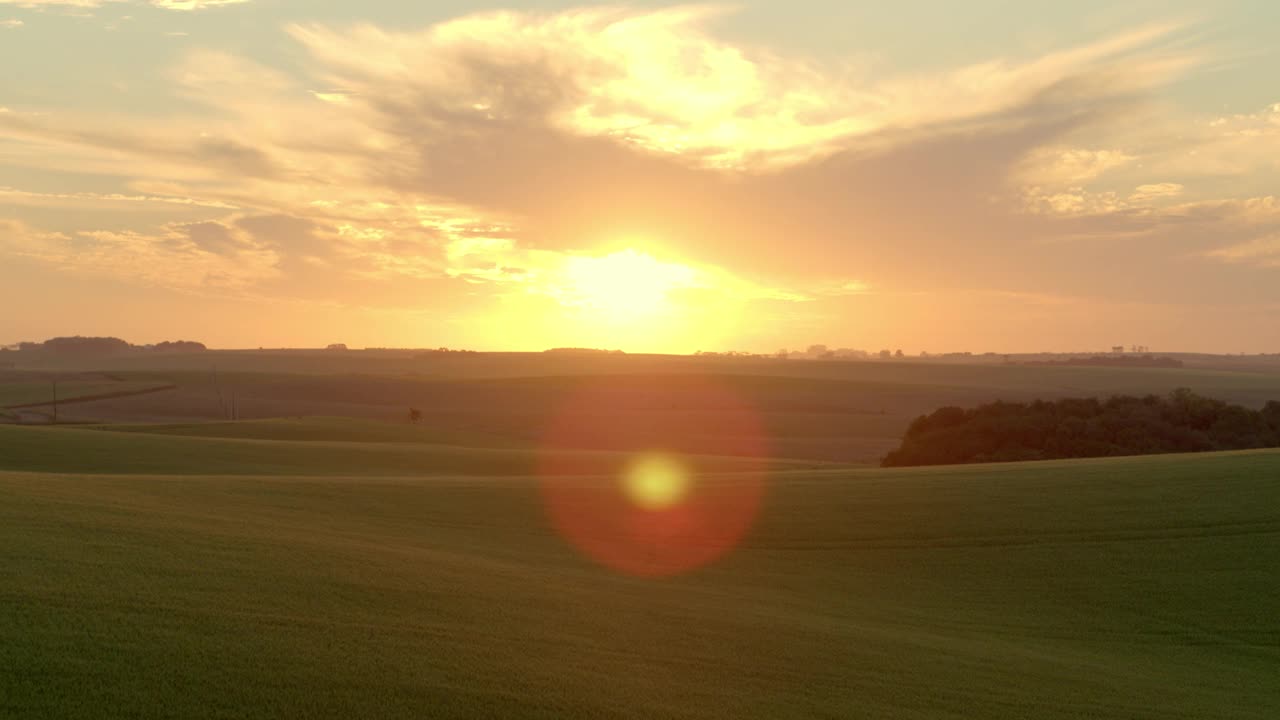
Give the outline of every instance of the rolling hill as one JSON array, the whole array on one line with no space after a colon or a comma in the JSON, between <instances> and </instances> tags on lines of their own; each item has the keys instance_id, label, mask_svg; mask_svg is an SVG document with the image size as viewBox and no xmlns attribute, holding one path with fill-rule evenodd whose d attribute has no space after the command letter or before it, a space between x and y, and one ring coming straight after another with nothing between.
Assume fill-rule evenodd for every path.
<instances>
[{"instance_id":1,"label":"rolling hill","mask_svg":"<svg viewBox=\"0 0 1280 720\"><path fill-rule=\"evenodd\" d=\"M815 362L640 356L571 357L491 354L415 358L406 355L215 352L195 356L173 356L173 363L206 363L204 370L166 367L164 357L144 358L151 367L112 371L130 382L174 385L172 391L69 405L59 414L65 420L90 423L190 424L228 419L233 395L238 415L246 420L320 415L402 422L411 406L422 411L422 426L444 443L525 446L536 443L548 419L586 387L599 394L598 413L603 423L622 414L655 428L680 426L714 444L727 418L717 407L683 398L678 389L694 381L714 382L760 414L777 456L873 465L896 446L912 419L948 404L967 407L987 402L1169 392L1183 386L1207 396L1256 408L1280 396L1280 373L1195 368L1181 369L1037 366L911 362ZM613 450L618 448L582 437L581 450Z\"/></svg>"},{"instance_id":2,"label":"rolling hill","mask_svg":"<svg viewBox=\"0 0 1280 720\"><path fill-rule=\"evenodd\" d=\"M770 475L759 517L740 545L719 561L689 574L650 580L610 570L579 555L548 523L535 479L449 475L403 477L341 476L358 461L378 472L394 472L406 459L375 460L402 447L394 443L341 444L218 439L78 430L59 442L147 441L146 453L169 453L187 469L166 474L81 474L89 471L160 472L91 458L57 474L17 472L12 456L0 457L0 707L0 716L69 718L130 717L883 718L1272 718L1280 714L1280 575L1280 452L1259 452L897 470L789 471ZM264 455L226 454L235 443L262 444ZM301 456L282 469L280 444ZM264 476L225 476L229 466ZM609 484L609 478L582 477L572 482Z\"/></svg>"}]
</instances>

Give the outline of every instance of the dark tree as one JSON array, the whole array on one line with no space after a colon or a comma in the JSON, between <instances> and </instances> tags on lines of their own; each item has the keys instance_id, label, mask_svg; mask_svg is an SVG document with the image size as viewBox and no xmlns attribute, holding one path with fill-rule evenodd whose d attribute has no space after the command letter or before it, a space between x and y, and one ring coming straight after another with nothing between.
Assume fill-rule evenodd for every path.
<instances>
[{"instance_id":1,"label":"dark tree","mask_svg":"<svg viewBox=\"0 0 1280 720\"><path fill-rule=\"evenodd\" d=\"M175 353L196 352L203 352L208 349L202 342L179 340L177 341L166 341L158 343L154 346L153 350L157 352L171 352Z\"/></svg>"},{"instance_id":2,"label":"dark tree","mask_svg":"<svg viewBox=\"0 0 1280 720\"><path fill-rule=\"evenodd\" d=\"M113 337L76 337L61 337L49 339L43 343L42 348L47 352L55 353L63 355L78 355L82 356L97 355L106 355L128 351L131 347L126 341Z\"/></svg>"},{"instance_id":3,"label":"dark tree","mask_svg":"<svg viewBox=\"0 0 1280 720\"><path fill-rule=\"evenodd\" d=\"M889 453L881 462L885 466L951 464L1263 448L1280 446L1280 403L1271 401L1260 412L1198 395L1184 388L1163 397L1152 395L1143 397L1115 396L1103 401L1096 398L1075 398L1027 403L994 402L974 408L945 407L911 422L899 448Z\"/></svg>"},{"instance_id":4,"label":"dark tree","mask_svg":"<svg viewBox=\"0 0 1280 720\"><path fill-rule=\"evenodd\" d=\"M1280 434L1280 401L1270 401L1261 409L1261 414L1273 431Z\"/></svg>"}]
</instances>

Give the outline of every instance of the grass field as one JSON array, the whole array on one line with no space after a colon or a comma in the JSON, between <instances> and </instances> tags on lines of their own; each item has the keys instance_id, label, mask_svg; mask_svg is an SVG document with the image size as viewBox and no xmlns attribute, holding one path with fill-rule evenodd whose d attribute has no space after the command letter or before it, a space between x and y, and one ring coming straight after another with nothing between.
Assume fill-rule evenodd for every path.
<instances>
[{"instance_id":1,"label":"grass field","mask_svg":"<svg viewBox=\"0 0 1280 720\"><path fill-rule=\"evenodd\" d=\"M193 461L182 471L130 466L117 451L56 474L17 472L16 455L0 455L0 716L79 718L401 717L406 718L1276 718L1280 714L1280 452L901 470L786 471L770 475L761 515L741 546L720 561L688 575L658 580L629 577L586 561L549 527L535 480L494 470L494 477L384 477L399 459L344 477L301 476L346 467L333 458L353 450L318 437L287 442L85 430L11 428L56 439L70 455L95 442L150 441L149 452L201 458L188 442L287 446L309 458L285 469L264 456L221 457L236 469ZM405 446L375 439L361 445L371 456ZM255 464L268 477L203 475L252 470ZM20 443L13 434L0 436L4 453ZM748 482L740 473L717 482Z\"/></svg>"},{"instance_id":2,"label":"grass field","mask_svg":"<svg viewBox=\"0 0 1280 720\"><path fill-rule=\"evenodd\" d=\"M535 472L539 454L533 448L496 448L385 441L385 437L399 437L400 426L388 426L384 439L354 442L259 439L248 435L255 429L267 436L289 427L330 432L345 422L321 421L239 423L240 437L206 437L172 434L172 426L160 426L154 435L135 425L127 432L85 428L0 426L0 469L42 472L184 475L189 474L226 475L265 474L344 476L530 475ZM556 450L552 454L576 457L582 473L614 472L628 457L618 452ZM766 463L750 458L699 456L690 459L701 471L728 472L759 469ZM829 467L829 463L775 460L767 463L780 468ZM351 423L374 437L373 424ZM217 433L219 425L214 424L210 432Z\"/></svg>"},{"instance_id":3,"label":"grass field","mask_svg":"<svg viewBox=\"0 0 1280 720\"><path fill-rule=\"evenodd\" d=\"M165 392L66 404L59 418L98 425L0 428L0 717L99 718L385 717L422 718L1275 718L1280 707L1280 451L903 470L858 469L893 447L911 418L942 405L1083 395L1162 393L1180 387L1255 407L1280 396L1280 374L1267 367L1159 369L938 364L747 361L660 357L434 356L263 352L117 359L107 368L36 368L8 372L0 400L41 393L50 379L133 388L175 385ZM561 534L538 468L573 468L556 486L571 488L581 518L606 517L605 496L637 448L683 450L702 487L726 497L765 485L759 516L739 545L718 561L682 576L645 579L597 565ZM751 456L758 430L767 461ZM405 422L409 406L422 410L421 424ZM242 421L225 422L232 400Z\"/></svg>"},{"instance_id":4,"label":"grass field","mask_svg":"<svg viewBox=\"0 0 1280 720\"><path fill-rule=\"evenodd\" d=\"M500 437L420 426L405 422L393 423L334 417L301 417L223 422L199 422L160 424L111 424L86 427L98 430L155 435L255 440L274 440L296 442L342 442L451 445L474 447L519 447L510 441Z\"/></svg>"}]
</instances>

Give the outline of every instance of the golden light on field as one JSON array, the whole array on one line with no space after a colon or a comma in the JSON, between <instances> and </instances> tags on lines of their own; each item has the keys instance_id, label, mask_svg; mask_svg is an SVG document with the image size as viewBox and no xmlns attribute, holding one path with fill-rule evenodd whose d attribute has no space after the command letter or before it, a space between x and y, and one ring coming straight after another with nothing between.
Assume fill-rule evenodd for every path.
<instances>
[{"instance_id":1,"label":"golden light on field","mask_svg":"<svg viewBox=\"0 0 1280 720\"><path fill-rule=\"evenodd\" d=\"M690 479L687 471L676 459L660 454L645 454L634 460L626 470L623 477L624 489L633 502L643 508L651 510L659 510L668 508L678 503L685 497L689 490Z\"/></svg>"}]
</instances>

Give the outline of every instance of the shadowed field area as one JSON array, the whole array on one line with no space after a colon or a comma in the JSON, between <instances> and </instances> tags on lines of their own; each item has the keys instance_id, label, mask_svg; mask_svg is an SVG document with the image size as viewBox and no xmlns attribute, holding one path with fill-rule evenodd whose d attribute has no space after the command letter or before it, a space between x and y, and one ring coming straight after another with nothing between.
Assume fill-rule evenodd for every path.
<instances>
[{"instance_id":1,"label":"shadowed field area","mask_svg":"<svg viewBox=\"0 0 1280 720\"><path fill-rule=\"evenodd\" d=\"M144 380L127 380L121 377L100 373L19 372L4 369L0 374L0 408L46 407L52 405L55 399L61 404L75 404L97 399L113 399L161 391L171 387L170 383Z\"/></svg>"},{"instance_id":2,"label":"shadowed field area","mask_svg":"<svg viewBox=\"0 0 1280 720\"><path fill-rule=\"evenodd\" d=\"M1280 578L1280 452L1266 452L901 470L794 471L771 474L760 517L741 545L720 561L694 573L660 581L622 576L582 558L548 526L535 481L524 477L456 478L305 477L331 461L282 470L265 461L260 470L278 477L0 473L0 715L19 717L148 717L767 718L800 717L1273 718L1280 712ZM78 431L108 440L133 437L176 443L211 439ZM294 437L300 452L321 453L326 443ZM394 451L396 444L370 442L377 452Z\"/></svg>"},{"instance_id":3,"label":"shadowed field area","mask_svg":"<svg viewBox=\"0 0 1280 720\"><path fill-rule=\"evenodd\" d=\"M536 354L414 355L407 353L276 353L264 351L99 359L116 376L133 383L173 384L171 391L68 405L59 412L64 421L185 424L229 419L232 403L240 419L331 416L404 423L410 407L420 410L423 431L444 444L523 447L538 443L549 418L585 387L594 388L599 400L596 410L602 423L624 415L636 426L627 443L645 443L655 428L679 427L714 444L725 426L724 409L689 399L680 389L691 382L712 381L758 411L776 456L874 465L897 444L912 419L948 404L966 407L997 400L1016 401L1114 394L1164 394L1185 386L1201 394L1255 408L1280 396L1280 371L1036 366L907 362L820 362L657 356L560 356ZM580 449L617 450L602 438L578 437Z\"/></svg>"}]
</instances>

